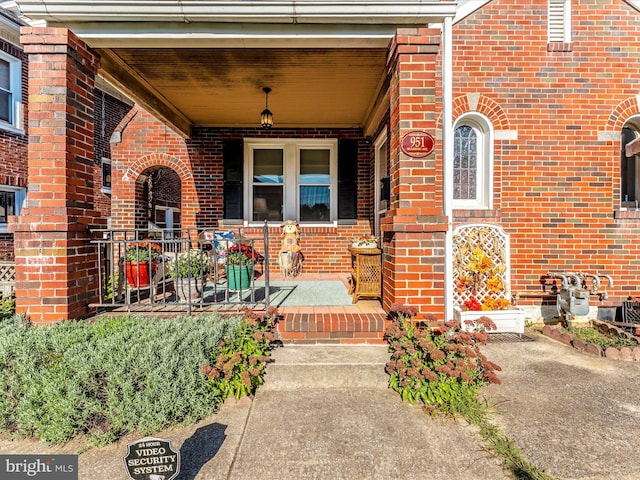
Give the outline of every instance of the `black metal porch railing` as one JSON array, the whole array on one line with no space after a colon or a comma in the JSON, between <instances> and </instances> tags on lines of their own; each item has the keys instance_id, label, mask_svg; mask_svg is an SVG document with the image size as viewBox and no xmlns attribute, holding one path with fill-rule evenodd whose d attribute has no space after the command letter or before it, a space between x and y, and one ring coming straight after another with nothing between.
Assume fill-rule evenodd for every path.
<instances>
[{"instance_id":1,"label":"black metal porch railing","mask_svg":"<svg viewBox=\"0 0 640 480\"><path fill-rule=\"evenodd\" d=\"M91 242L96 245L98 257L100 300L92 306L103 310L123 309L140 312L175 311L187 311L190 316L195 311L217 308L248 306L255 308L269 306L269 257L268 228L265 221L261 237L246 237L242 228L231 230L206 229L198 230L101 230L94 232L102 237ZM230 271L232 263L240 273Z\"/></svg>"}]
</instances>

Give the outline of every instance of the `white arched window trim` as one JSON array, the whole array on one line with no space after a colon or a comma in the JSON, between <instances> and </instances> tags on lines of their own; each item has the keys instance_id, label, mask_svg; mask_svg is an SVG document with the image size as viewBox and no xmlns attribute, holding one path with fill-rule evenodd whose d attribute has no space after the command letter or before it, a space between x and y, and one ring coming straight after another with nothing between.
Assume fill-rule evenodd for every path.
<instances>
[{"instance_id":1,"label":"white arched window trim","mask_svg":"<svg viewBox=\"0 0 640 480\"><path fill-rule=\"evenodd\" d=\"M477 146L477 166L476 189L476 198L472 199L453 199L453 208L462 210L481 209L491 209L493 196L493 160L494 152L493 145L494 134L493 125L485 115L475 112L461 115L455 122L453 127L454 135L456 128L463 125L467 125L475 131L478 139Z\"/></svg>"}]
</instances>

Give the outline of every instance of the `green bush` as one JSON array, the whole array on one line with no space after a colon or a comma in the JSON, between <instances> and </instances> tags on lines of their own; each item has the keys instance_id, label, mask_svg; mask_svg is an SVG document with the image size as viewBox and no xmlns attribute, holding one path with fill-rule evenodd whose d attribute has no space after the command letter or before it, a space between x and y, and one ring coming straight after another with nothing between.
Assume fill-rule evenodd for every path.
<instances>
[{"instance_id":1,"label":"green bush","mask_svg":"<svg viewBox=\"0 0 640 480\"><path fill-rule=\"evenodd\" d=\"M389 342L391 354L391 361L387 363L386 370L390 377L390 387L401 394L403 399L412 403L420 400L428 409L435 408L450 413L464 413L476 402L479 389L490 382L500 383L495 371L500 370L499 366L489 361L479 350L479 345L486 342L488 334L481 329L471 332L462 331L456 322L449 322L441 327L436 328L435 319L431 319L423 325L417 325L410 314L400 312L386 331L386 337Z\"/></svg>"},{"instance_id":2,"label":"green bush","mask_svg":"<svg viewBox=\"0 0 640 480\"><path fill-rule=\"evenodd\" d=\"M5 296L0 295L0 319L3 319L13 317L15 314L15 295Z\"/></svg>"},{"instance_id":3,"label":"green bush","mask_svg":"<svg viewBox=\"0 0 640 480\"><path fill-rule=\"evenodd\" d=\"M223 398L232 397L239 399L240 397L252 395L262 382L266 365L270 360L270 353L274 339L273 329L274 325L272 315L263 318L255 316L249 312L245 312L245 316L234 336L219 342L218 346L212 353L210 363L203 366L202 370L204 374L208 376L210 385L213 390L219 392Z\"/></svg>"},{"instance_id":4,"label":"green bush","mask_svg":"<svg viewBox=\"0 0 640 480\"><path fill-rule=\"evenodd\" d=\"M64 442L80 434L89 434L95 443L107 443L131 431L149 434L172 425L194 422L212 413L223 399L220 392L209 387L200 369L223 338L236 338L241 319L221 321L217 315L203 315L198 317L167 320L138 317L117 317L103 318L93 322L66 322L46 327L32 327L18 317L0 320L0 430L23 436L35 436L47 442Z\"/></svg>"}]
</instances>

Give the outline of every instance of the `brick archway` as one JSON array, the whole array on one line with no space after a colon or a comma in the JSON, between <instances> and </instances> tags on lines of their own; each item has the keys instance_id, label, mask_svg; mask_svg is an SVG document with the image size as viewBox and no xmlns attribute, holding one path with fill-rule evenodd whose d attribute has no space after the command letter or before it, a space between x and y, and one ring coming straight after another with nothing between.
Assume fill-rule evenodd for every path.
<instances>
[{"instance_id":1,"label":"brick archway","mask_svg":"<svg viewBox=\"0 0 640 480\"><path fill-rule=\"evenodd\" d=\"M137 159L128 167L123 175L114 181L112 205L112 228L135 228L136 188L140 178L144 173L157 168L169 168L177 174L181 183L181 200L182 224L184 229L196 228L195 217L199 208L193 208L198 205L195 186L189 165L184 162L179 158L168 154L160 153L153 153Z\"/></svg>"},{"instance_id":2,"label":"brick archway","mask_svg":"<svg viewBox=\"0 0 640 480\"><path fill-rule=\"evenodd\" d=\"M135 225L136 186L140 176L151 169L164 167L173 170L178 176L181 183L181 197L182 229L196 228L196 216L200 209L189 155L185 140L140 107L134 109L122 121L116 132L112 146L112 227L119 229L134 229Z\"/></svg>"}]
</instances>

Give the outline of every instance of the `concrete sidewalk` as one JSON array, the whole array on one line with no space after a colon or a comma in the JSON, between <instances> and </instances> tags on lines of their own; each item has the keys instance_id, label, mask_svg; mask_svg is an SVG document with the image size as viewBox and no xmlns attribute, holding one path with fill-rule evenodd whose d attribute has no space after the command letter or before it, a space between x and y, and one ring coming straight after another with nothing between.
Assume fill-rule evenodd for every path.
<instances>
[{"instance_id":1,"label":"concrete sidewalk","mask_svg":"<svg viewBox=\"0 0 640 480\"><path fill-rule=\"evenodd\" d=\"M175 449L180 449L182 462L180 480L300 479L481 479L494 480L515 478L512 473L504 470L501 460L487 452L476 429L462 422L444 418L431 418L418 407L402 403L398 395L388 389L384 365L389 357L385 346L286 346L274 352L275 362L268 366L266 380L252 403L222 406L218 413L194 426L160 432L155 436L171 440ZM533 343L494 343L483 348L489 358L503 367L502 385L487 387L483 393L495 411L494 420L521 448L526 458L557 479L640 479L640 464L636 448L640 432L640 364L591 357L535 333ZM123 463L128 444L141 437L132 434L113 445L89 450L79 455L80 480L128 480ZM49 448L36 442L0 441L0 453L76 453L78 443Z\"/></svg>"}]
</instances>

